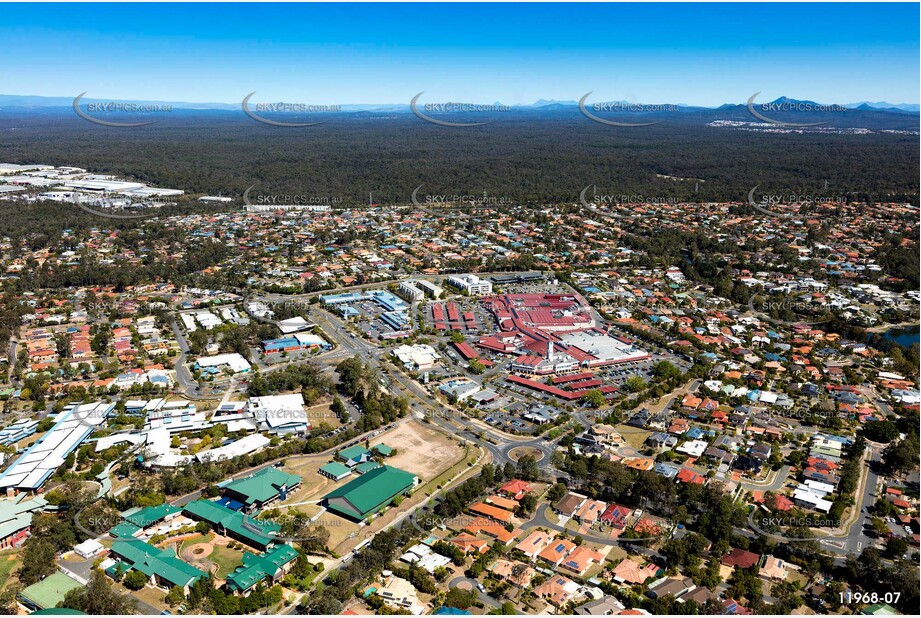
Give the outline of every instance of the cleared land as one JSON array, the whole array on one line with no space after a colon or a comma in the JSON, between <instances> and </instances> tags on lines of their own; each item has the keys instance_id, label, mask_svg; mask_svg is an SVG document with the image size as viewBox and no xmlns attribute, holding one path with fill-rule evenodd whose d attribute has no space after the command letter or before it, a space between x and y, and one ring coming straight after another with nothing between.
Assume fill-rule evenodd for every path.
<instances>
[{"instance_id":1,"label":"cleared land","mask_svg":"<svg viewBox=\"0 0 921 618\"><path fill-rule=\"evenodd\" d=\"M420 423L404 423L374 439L371 444L382 443L397 449L397 453L386 460L386 464L406 470L416 475L424 482L432 479L457 462L464 455L464 449L456 440Z\"/></svg>"},{"instance_id":2,"label":"cleared land","mask_svg":"<svg viewBox=\"0 0 921 618\"><path fill-rule=\"evenodd\" d=\"M396 454L386 459L386 464L411 472L420 478L420 485L411 498L404 501L399 508L390 508L383 517L377 517L366 526L327 512L319 516L316 523L325 527L331 533L327 546L342 555L363 539L387 526L408 509L417 505L437 491L437 485L443 484L467 467L467 462L476 459L477 451L473 449L468 453L458 441L418 422L409 421L377 436L369 442L373 445L383 443L397 450ZM318 469L333 460L330 456L305 455L286 458L283 470L302 477L301 487L289 495L285 501L271 505L287 513L289 507L309 517L319 514L322 507L318 504L324 495L356 478L354 474L338 482L321 475Z\"/></svg>"}]
</instances>

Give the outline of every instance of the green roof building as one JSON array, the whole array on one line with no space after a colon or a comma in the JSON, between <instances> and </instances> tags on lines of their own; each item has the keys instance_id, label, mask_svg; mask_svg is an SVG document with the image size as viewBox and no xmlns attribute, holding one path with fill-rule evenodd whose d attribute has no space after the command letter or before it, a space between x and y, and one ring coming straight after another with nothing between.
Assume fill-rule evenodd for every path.
<instances>
[{"instance_id":1,"label":"green roof building","mask_svg":"<svg viewBox=\"0 0 921 618\"><path fill-rule=\"evenodd\" d=\"M121 522L109 530L108 534L116 538L123 538L125 539L134 538L143 530L139 527L129 522Z\"/></svg>"},{"instance_id":2,"label":"green roof building","mask_svg":"<svg viewBox=\"0 0 921 618\"><path fill-rule=\"evenodd\" d=\"M372 447L371 451L375 451L384 457L388 457L392 455L394 451L393 448L385 444L381 443Z\"/></svg>"},{"instance_id":3,"label":"green roof building","mask_svg":"<svg viewBox=\"0 0 921 618\"><path fill-rule=\"evenodd\" d=\"M357 465L353 468L357 474L364 474L371 471L376 469L382 467L382 464L372 460L372 461L365 462Z\"/></svg>"},{"instance_id":4,"label":"green roof building","mask_svg":"<svg viewBox=\"0 0 921 618\"><path fill-rule=\"evenodd\" d=\"M416 476L403 470L388 466L383 466L366 473L324 496L324 501L328 509L355 520L363 520L393 500L396 496L404 494L415 486Z\"/></svg>"},{"instance_id":5,"label":"green roof building","mask_svg":"<svg viewBox=\"0 0 921 618\"><path fill-rule=\"evenodd\" d=\"M43 610L53 608L59 603L63 601L67 592L84 587L79 583L61 572L57 571L42 580L22 590L19 594L19 599L25 605L31 609Z\"/></svg>"},{"instance_id":6,"label":"green roof building","mask_svg":"<svg viewBox=\"0 0 921 618\"><path fill-rule=\"evenodd\" d=\"M269 466L248 477L232 481L223 486L224 494L232 499L243 503L248 507L261 508L265 505L279 498L284 500L288 492L300 485L302 478L271 466Z\"/></svg>"},{"instance_id":7,"label":"green roof building","mask_svg":"<svg viewBox=\"0 0 921 618\"><path fill-rule=\"evenodd\" d=\"M242 565L226 578L226 586L233 592L245 593L262 581L269 579L275 582L281 579L298 556L297 551L290 545L285 544L274 547L263 555L257 555L249 552L245 552L242 559Z\"/></svg>"},{"instance_id":8,"label":"green roof building","mask_svg":"<svg viewBox=\"0 0 921 618\"><path fill-rule=\"evenodd\" d=\"M189 587L200 578L206 576L203 572L179 559L173 550L163 550L137 539L117 539L111 548L112 554L133 569L141 572L148 576L152 583L168 588L178 586L188 593Z\"/></svg>"},{"instance_id":9,"label":"green roof building","mask_svg":"<svg viewBox=\"0 0 921 618\"><path fill-rule=\"evenodd\" d=\"M147 507L123 516L126 521L142 529L146 528L163 520L170 516L180 513L182 509L178 507L165 503L157 506Z\"/></svg>"},{"instance_id":10,"label":"green roof building","mask_svg":"<svg viewBox=\"0 0 921 618\"><path fill-rule=\"evenodd\" d=\"M206 521L217 531L263 551L275 541L275 534L282 528L279 524L271 522L258 520L209 500L198 500L185 505L184 512L187 516L200 521Z\"/></svg>"},{"instance_id":11,"label":"green roof building","mask_svg":"<svg viewBox=\"0 0 921 618\"><path fill-rule=\"evenodd\" d=\"M319 469L319 473L333 480L338 481L348 477L351 473L351 469L339 462L330 462Z\"/></svg>"},{"instance_id":12,"label":"green roof building","mask_svg":"<svg viewBox=\"0 0 921 618\"><path fill-rule=\"evenodd\" d=\"M859 612L864 615L898 615L898 611L889 605L884 603L879 603L870 605Z\"/></svg>"},{"instance_id":13,"label":"green roof building","mask_svg":"<svg viewBox=\"0 0 921 618\"><path fill-rule=\"evenodd\" d=\"M356 445L342 450L337 453L337 457L351 465L364 462L371 458L371 452L367 449L360 445Z\"/></svg>"}]
</instances>

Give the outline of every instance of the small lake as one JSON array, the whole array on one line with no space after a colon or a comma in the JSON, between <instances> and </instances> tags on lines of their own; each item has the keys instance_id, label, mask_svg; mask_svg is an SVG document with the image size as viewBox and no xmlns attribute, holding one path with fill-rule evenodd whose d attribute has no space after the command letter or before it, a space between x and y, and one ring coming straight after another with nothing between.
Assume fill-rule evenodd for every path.
<instances>
[{"instance_id":1,"label":"small lake","mask_svg":"<svg viewBox=\"0 0 921 618\"><path fill-rule=\"evenodd\" d=\"M916 325L912 326L891 328L883 333L884 338L894 342L903 347L907 348L914 344L921 343L921 327Z\"/></svg>"}]
</instances>

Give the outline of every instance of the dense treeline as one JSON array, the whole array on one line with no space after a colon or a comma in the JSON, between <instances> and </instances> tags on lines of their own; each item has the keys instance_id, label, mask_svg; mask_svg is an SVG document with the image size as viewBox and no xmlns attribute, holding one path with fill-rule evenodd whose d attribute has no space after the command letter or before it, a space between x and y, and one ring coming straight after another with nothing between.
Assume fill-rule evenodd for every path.
<instances>
[{"instance_id":1,"label":"dense treeline","mask_svg":"<svg viewBox=\"0 0 921 618\"><path fill-rule=\"evenodd\" d=\"M376 534L369 545L363 549L340 569L331 573L323 586L308 599L306 606L299 607L299 613L319 615L335 615L340 613L343 603L352 598L361 582L367 581L385 568L398 555L398 551L409 541L420 533L416 528L408 524L404 524L400 527L387 529Z\"/></svg>"},{"instance_id":2,"label":"dense treeline","mask_svg":"<svg viewBox=\"0 0 921 618\"><path fill-rule=\"evenodd\" d=\"M828 187L837 194L905 195L917 202L918 137L910 135L773 134L704 126L712 118L679 114L658 125L636 129L614 129L591 122L574 109L553 112L513 112L499 115L489 127L452 130L434 126L407 114L336 114L323 124L302 131L278 130L252 121L237 112L176 112L148 127L112 132L76 118L71 110L61 113L0 113L0 128L15 126L17 131L0 131L0 150L9 161L81 166L99 173L118 174L189 192L240 196L253 184L257 193L341 197L343 205L367 205L370 191L378 204L409 203L413 190L422 183L425 193L483 193L527 203L577 202L581 188L594 183L612 192L707 200L742 199L754 185L768 182L790 192ZM910 115L875 115L898 130L918 121ZM751 121L744 109L709 114ZM696 182L660 178L657 174L705 181ZM868 126L869 116L857 126Z\"/></svg>"},{"instance_id":3,"label":"dense treeline","mask_svg":"<svg viewBox=\"0 0 921 618\"><path fill-rule=\"evenodd\" d=\"M405 416L409 410L409 402L403 397L395 396L381 389L379 372L357 355L339 363L336 368L342 392L353 399L362 414L356 426L361 431L371 431Z\"/></svg>"}]
</instances>

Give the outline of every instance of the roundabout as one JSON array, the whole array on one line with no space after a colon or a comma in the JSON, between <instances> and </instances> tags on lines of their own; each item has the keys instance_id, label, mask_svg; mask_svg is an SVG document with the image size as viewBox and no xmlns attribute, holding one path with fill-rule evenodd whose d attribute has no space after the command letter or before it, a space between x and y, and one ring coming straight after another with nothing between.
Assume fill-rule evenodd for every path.
<instances>
[{"instance_id":1,"label":"roundabout","mask_svg":"<svg viewBox=\"0 0 921 618\"><path fill-rule=\"evenodd\" d=\"M517 463L522 458L529 455L533 457L536 462L540 462L549 456L545 449L541 447L533 445L529 445L527 446L513 446L507 449L505 453L510 460Z\"/></svg>"}]
</instances>

